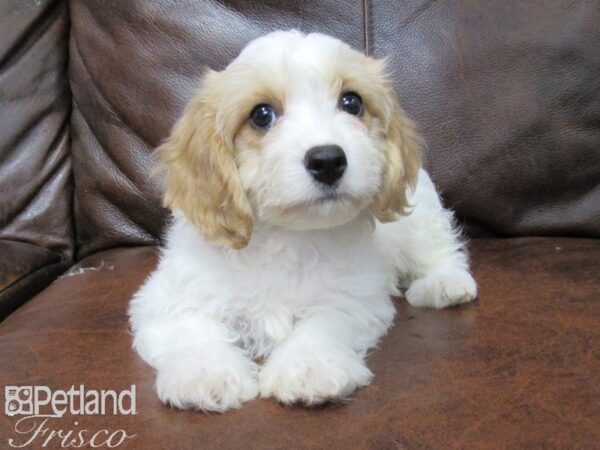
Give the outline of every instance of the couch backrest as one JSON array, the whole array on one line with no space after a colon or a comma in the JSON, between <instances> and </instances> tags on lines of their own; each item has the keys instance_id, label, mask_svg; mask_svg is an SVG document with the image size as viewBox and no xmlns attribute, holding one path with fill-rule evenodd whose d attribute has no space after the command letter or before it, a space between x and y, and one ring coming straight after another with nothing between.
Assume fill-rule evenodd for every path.
<instances>
[{"instance_id":1,"label":"couch backrest","mask_svg":"<svg viewBox=\"0 0 600 450\"><path fill-rule=\"evenodd\" d=\"M426 137L429 147L426 164L446 200L471 227L473 232L490 232L504 236L535 235L563 235L600 236L600 4L599 0L579 1L557 0L530 1L508 0L455 0L439 2L419 1L373 1L373 38L376 54L389 56L395 75L397 90L405 107L417 121Z\"/></svg>"},{"instance_id":2,"label":"couch backrest","mask_svg":"<svg viewBox=\"0 0 600 450\"><path fill-rule=\"evenodd\" d=\"M205 67L221 70L249 40L271 30L292 28L329 33L362 50L365 38L374 57L388 56L401 103L418 124L428 143L425 163L446 201L474 235L493 234L508 236L550 234L600 236L600 21L600 0L581 1L549 0L539 2L458 0L450 2L409 1L368 1L332 0L308 2L294 0L240 1L200 1L74 0L69 3L70 30L68 74L72 96L71 124L62 121L69 108L60 102L51 122L63 134L70 134L75 188L74 214L79 257L107 247L158 243L169 213L161 208L159 181L150 177L153 149L165 138L193 91ZM43 133L26 148L38 149L33 158L38 168L56 161L46 150L50 144L67 152L67 142ZM54 74L54 89L64 89L60 56L47 56L48 67L29 62L27 68ZM50 195L46 206L60 216L66 197ZM1 88L14 90L18 83L0 78ZM34 77L25 86L35 86L39 79ZM69 192L63 182L57 192ZM15 141L1 137L3 146ZM59 163L67 168L68 156ZM71 231L63 224L64 237ZM39 176L39 169L26 174Z\"/></svg>"},{"instance_id":3,"label":"couch backrest","mask_svg":"<svg viewBox=\"0 0 600 450\"><path fill-rule=\"evenodd\" d=\"M45 0L34 1L4 0L0 4L0 239L25 242L52 250L69 260L74 248L72 217L72 176L69 144L70 124L70 97L67 72L69 19L66 2Z\"/></svg>"}]
</instances>

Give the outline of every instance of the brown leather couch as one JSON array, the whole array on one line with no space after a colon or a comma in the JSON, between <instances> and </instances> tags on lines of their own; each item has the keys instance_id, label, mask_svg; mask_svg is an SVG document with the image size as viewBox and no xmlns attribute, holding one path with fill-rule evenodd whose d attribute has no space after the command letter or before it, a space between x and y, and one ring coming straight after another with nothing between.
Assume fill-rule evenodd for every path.
<instances>
[{"instance_id":1,"label":"brown leather couch","mask_svg":"<svg viewBox=\"0 0 600 450\"><path fill-rule=\"evenodd\" d=\"M83 384L88 388L121 390L136 384L137 415L68 416L48 422L49 429L123 430L136 435L118 448L513 448L600 448L600 2L596 0L487 1L273 0L257 1L3 0L0 11L0 316L0 385L48 386L60 390ZM281 27L326 32L376 56L387 55L402 104L419 125L428 143L425 163L448 206L454 208L470 236L473 271L481 289L477 303L439 312L415 309L398 299L396 325L368 360L376 378L349 403L309 409L284 407L267 400L250 401L240 410L217 415L175 411L160 404L153 390L154 373L132 352L126 317L128 299L156 264L156 249L169 214L160 205L160 181L150 177L152 149L166 136L206 66L222 69L251 38ZM15 433L16 416L0 415L0 439L21 443L28 437ZM48 446L60 446L56 438Z\"/></svg>"}]
</instances>

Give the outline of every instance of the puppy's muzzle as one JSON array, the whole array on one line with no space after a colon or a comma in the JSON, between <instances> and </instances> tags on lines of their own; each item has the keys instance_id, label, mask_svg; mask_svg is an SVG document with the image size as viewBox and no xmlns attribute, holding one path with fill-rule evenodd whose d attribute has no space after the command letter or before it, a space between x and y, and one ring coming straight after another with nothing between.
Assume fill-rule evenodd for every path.
<instances>
[{"instance_id":1,"label":"puppy's muzzle","mask_svg":"<svg viewBox=\"0 0 600 450\"><path fill-rule=\"evenodd\" d=\"M342 148L337 145L323 145L311 148L305 155L304 163L307 170L315 180L328 186L335 184L343 175L347 166L347 161L346 156Z\"/></svg>"}]
</instances>

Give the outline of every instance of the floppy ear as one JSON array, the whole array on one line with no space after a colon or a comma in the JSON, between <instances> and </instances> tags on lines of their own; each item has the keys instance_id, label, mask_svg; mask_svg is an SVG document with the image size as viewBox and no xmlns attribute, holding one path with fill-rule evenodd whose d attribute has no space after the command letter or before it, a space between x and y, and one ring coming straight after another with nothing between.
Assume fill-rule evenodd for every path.
<instances>
[{"instance_id":1,"label":"floppy ear","mask_svg":"<svg viewBox=\"0 0 600 450\"><path fill-rule=\"evenodd\" d=\"M410 207L407 197L408 189L415 189L419 169L421 165L421 155L422 139L418 133L415 125L406 115L399 105L393 88L389 80L386 84L387 118L384 131L384 171L382 184L380 192L374 203L373 214L382 222L396 221L399 215L409 215Z\"/></svg>"},{"instance_id":2,"label":"floppy ear","mask_svg":"<svg viewBox=\"0 0 600 450\"><path fill-rule=\"evenodd\" d=\"M236 249L240 249L246 246L251 236L253 224L252 211L244 192L232 154L232 144L225 142L224 131L217 126L217 107L221 98L219 72L209 72L203 79L200 89L186 107L183 115L175 125L168 140L157 149L158 169L166 174L167 186L163 201L164 206L181 211L192 225L196 227L207 241Z\"/></svg>"}]
</instances>

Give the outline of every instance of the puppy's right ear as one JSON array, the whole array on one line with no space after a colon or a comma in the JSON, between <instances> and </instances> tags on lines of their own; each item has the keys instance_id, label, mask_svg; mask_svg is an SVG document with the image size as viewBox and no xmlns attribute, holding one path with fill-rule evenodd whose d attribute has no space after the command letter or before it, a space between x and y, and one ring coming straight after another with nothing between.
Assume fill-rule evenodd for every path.
<instances>
[{"instance_id":1,"label":"puppy's right ear","mask_svg":"<svg viewBox=\"0 0 600 450\"><path fill-rule=\"evenodd\" d=\"M164 206L182 212L190 223L197 228L207 241L236 249L240 249L246 246L251 236L253 224L252 211L242 187L232 152L232 144L224 142L228 131L220 128L217 124L217 108L222 97L220 74L212 71L203 78L201 87L186 107L183 115L176 124L166 142L156 150L158 169L166 174L167 186L163 201Z\"/></svg>"}]
</instances>

